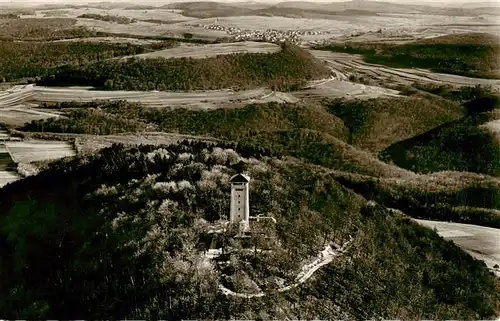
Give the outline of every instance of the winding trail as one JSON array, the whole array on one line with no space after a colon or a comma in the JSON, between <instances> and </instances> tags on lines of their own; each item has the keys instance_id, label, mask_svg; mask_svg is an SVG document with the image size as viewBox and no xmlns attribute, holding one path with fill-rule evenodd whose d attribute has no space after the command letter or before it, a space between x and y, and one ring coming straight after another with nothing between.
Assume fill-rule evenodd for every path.
<instances>
[{"instance_id":1,"label":"winding trail","mask_svg":"<svg viewBox=\"0 0 500 321\"><path fill-rule=\"evenodd\" d=\"M324 250L320 252L316 259L312 262L303 266L297 276L294 283L277 289L277 292L285 292L297 287L301 284L307 281L313 274L323 266L328 264L333 261L334 258L343 254L349 247L352 242L352 238L339 248L335 249L330 245L326 246ZM267 294L263 292L255 293L241 293L235 292L227 288L222 285L219 285L219 290L225 295L226 295L244 298L249 298L262 297Z\"/></svg>"}]
</instances>

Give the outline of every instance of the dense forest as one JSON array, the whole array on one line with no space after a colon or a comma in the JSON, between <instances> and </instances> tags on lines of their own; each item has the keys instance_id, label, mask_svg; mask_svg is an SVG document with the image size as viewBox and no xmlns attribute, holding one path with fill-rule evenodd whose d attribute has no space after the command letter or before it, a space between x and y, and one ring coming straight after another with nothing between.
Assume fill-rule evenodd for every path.
<instances>
[{"instance_id":1,"label":"dense forest","mask_svg":"<svg viewBox=\"0 0 500 321\"><path fill-rule=\"evenodd\" d=\"M491 35L481 34L470 34L466 35L449 35L426 40L421 40L409 43L397 45L385 43L365 43L357 42L333 43L319 46L317 49L336 51L364 55L365 62L388 65L393 67L420 68L427 68L437 72L449 73L473 77L491 78L500 79L498 71L500 67L500 62L498 58L500 54L500 38Z\"/></svg>"},{"instance_id":2,"label":"dense forest","mask_svg":"<svg viewBox=\"0 0 500 321\"><path fill-rule=\"evenodd\" d=\"M0 61L0 82L11 81L26 77L40 78L54 75L57 71L70 66L75 66L86 65L112 58L121 56L138 54L171 47L175 46L175 42L165 41L164 42L141 46L129 44L119 44L88 42L26 42L4 41L0 41L0 51L2 58Z\"/></svg>"},{"instance_id":3,"label":"dense forest","mask_svg":"<svg viewBox=\"0 0 500 321\"><path fill-rule=\"evenodd\" d=\"M284 43L280 52L266 54L254 53L223 55L203 59L183 58L128 59L124 61L111 60L79 66L67 66L52 76L47 77L39 84L56 86L67 85L80 85L91 86L111 90L207 90L224 88L243 89L261 86L268 86L275 90L285 91L296 90L300 88L309 80L329 76L329 71L323 63L315 59L311 54L296 46Z\"/></svg>"},{"instance_id":4,"label":"dense forest","mask_svg":"<svg viewBox=\"0 0 500 321\"><path fill-rule=\"evenodd\" d=\"M484 265L435 233L381 207L369 205L366 200L341 186L331 177L332 171L287 158L277 159L264 150L233 144L182 143L178 145L129 148L117 145L87 157L59 161L38 175L8 185L0 190L0 309L6 318L47 319L105 319L109 318L158 319L362 319L399 317L405 319L492 319L499 311L499 283L487 270ZM227 266L214 261L203 263L203 230L229 212L229 178L234 172L231 165L244 160L252 180L250 195L252 212L269 213L276 217L276 242L271 253L227 251ZM344 244L350 237L352 241L348 251L315 273L312 278L298 287L282 293L271 290L280 282L290 282L303 264L330 242ZM261 298L245 299L223 295L217 287L221 284L235 291L257 286L267 294ZM239 244L229 237L228 249L237 248Z\"/></svg>"},{"instance_id":5,"label":"dense forest","mask_svg":"<svg viewBox=\"0 0 500 321\"><path fill-rule=\"evenodd\" d=\"M81 28L75 28L76 19L64 18L32 18L28 19L10 19L0 20L0 39L5 40L27 40L32 39L43 40L63 37L73 37L73 35L84 32L88 34L88 30Z\"/></svg>"},{"instance_id":6,"label":"dense forest","mask_svg":"<svg viewBox=\"0 0 500 321\"><path fill-rule=\"evenodd\" d=\"M127 24L135 22L137 20L125 17L110 15L103 15L97 14L87 13L79 16L78 17L78 18L82 18L98 20L109 22L112 22L120 24Z\"/></svg>"},{"instance_id":7,"label":"dense forest","mask_svg":"<svg viewBox=\"0 0 500 321\"><path fill-rule=\"evenodd\" d=\"M324 104L330 113L342 119L349 134L348 143L365 150L376 153L396 142L407 139L428 131L440 125L460 119L463 115L463 109L460 101L456 101L414 93L407 97L389 98L381 98L365 100L325 99Z\"/></svg>"},{"instance_id":8,"label":"dense forest","mask_svg":"<svg viewBox=\"0 0 500 321\"><path fill-rule=\"evenodd\" d=\"M469 116L456 121L438 127L422 134L394 144L381 152L381 159L393 162L398 166L422 173L436 172L446 170L462 171L480 173L496 176L500 175L500 147L496 138L483 124L500 119L498 110Z\"/></svg>"},{"instance_id":9,"label":"dense forest","mask_svg":"<svg viewBox=\"0 0 500 321\"><path fill-rule=\"evenodd\" d=\"M19 19L20 17L20 15L15 13L3 13L5 14L0 14L0 19Z\"/></svg>"}]
</instances>

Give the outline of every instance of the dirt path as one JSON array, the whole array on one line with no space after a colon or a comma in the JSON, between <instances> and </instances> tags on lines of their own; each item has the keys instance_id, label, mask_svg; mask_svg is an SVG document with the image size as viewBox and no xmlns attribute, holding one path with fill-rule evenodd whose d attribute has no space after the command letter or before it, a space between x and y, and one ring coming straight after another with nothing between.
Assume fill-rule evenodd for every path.
<instances>
[{"instance_id":1,"label":"dirt path","mask_svg":"<svg viewBox=\"0 0 500 321\"><path fill-rule=\"evenodd\" d=\"M328 264L333 261L334 258L343 254L348 248L352 241L352 239L345 243L341 248L335 249L330 245L326 246L324 250L320 252L316 259L312 262L303 266L298 274L294 283L290 285L282 287L277 290L279 292L285 292L290 290L296 287L305 282L318 270L323 266ZM223 294L238 297L247 298L262 297L266 295L264 292L250 294L248 293L238 293L226 288L222 285L219 285L219 289Z\"/></svg>"}]
</instances>

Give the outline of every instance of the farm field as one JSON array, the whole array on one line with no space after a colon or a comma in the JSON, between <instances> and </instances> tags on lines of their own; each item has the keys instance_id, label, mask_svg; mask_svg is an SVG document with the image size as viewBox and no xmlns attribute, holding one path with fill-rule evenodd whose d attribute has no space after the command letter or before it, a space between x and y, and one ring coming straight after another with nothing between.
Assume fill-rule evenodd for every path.
<instances>
[{"instance_id":1,"label":"farm field","mask_svg":"<svg viewBox=\"0 0 500 321\"><path fill-rule=\"evenodd\" d=\"M18 107L4 108L0 108L0 122L10 125L17 126L21 126L26 122L30 122L34 120L37 120L61 116L57 113L53 113L35 109L29 108L19 105Z\"/></svg>"},{"instance_id":2,"label":"farm field","mask_svg":"<svg viewBox=\"0 0 500 321\"><path fill-rule=\"evenodd\" d=\"M500 265L500 230L492 228L466 224L433 221L421 220L415 220L420 224L429 228L436 229L438 234L445 239L452 241L462 248L472 256L485 262L488 267L498 276L500 277L500 269L494 268L495 264Z\"/></svg>"},{"instance_id":3,"label":"farm field","mask_svg":"<svg viewBox=\"0 0 500 321\"><path fill-rule=\"evenodd\" d=\"M276 92L263 88L241 91L224 90L181 92L167 92L113 91L107 91L91 90L87 87L77 87L59 88L30 85L12 87L4 94L0 94L0 121L13 125L21 125L32 120L36 120L54 117L60 117L60 111L32 108L43 102L52 103L72 101L87 102L95 100L127 100L133 102L139 102L148 107L187 107L191 109L199 109L206 110L220 108L237 108L252 103L283 102L296 102L303 98L312 97L345 97L365 99L386 96L395 96L399 93L393 90L332 79L320 81L312 81L308 84L308 88L300 91L290 93Z\"/></svg>"},{"instance_id":4,"label":"farm field","mask_svg":"<svg viewBox=\"0 0 500 321\"><path fill-rule=\"evenodd\" d=\"M488 130L494 135L496 136L499 141L500 139L500 119L498 119L486 123L480 126L480 127L484 128Z\"/></svg>"},{"instance_id":5,"label":"farm field","mask_svg":"<svg viewBox=\"0 0 500 321\"><path fill-rule=\"evenodd\" d=\"M126 17L132 19L142 20L153 19L168 21L187 21L195 19L193 18L184 16L176 10L162 9L158 8L141 10L137 9L121 9L117 8L111 9L103 9L91 7L86 8L71 8L48 10L37 10L33 16L24 16L28 18L31 17L51 17L72 18L76 18L83 14L91 14L108 15Z\"/></svg>"},{"instance_id":6,"label":"farm field","mask_svg":"<svg viewBox=\"0 0 500 321\"><path fill-rule=\"evenodd\" d=\"M393 68L364 62L362 56L343 53L339 53L320 50L311 50L312 54L317 58L326 61L330 68L345 75L357 74L369 79L384 83L397 84L410 84L416 82L428 82L442 84L447 84L457 86L473 86L477 85L490 86L495 90L500 90L500 80L476 78L441 73L437 73L421 69Z\"/></svg>"},{"instance_id":7,"label":"farm field","mask_svg":"<svg viewBox=\"0 0 500 321\"><path fill-rule=\"evenodd\" d=\"M14 163L29 163L37 161L42 161L55 160L61 158L75 155L75 152L70 144L66 142L60 141L29 140L19 142L6 142L5 145Z\"/></svg>"},{"instance_id":8,"label":"farm field","mask_svg":"<svg viewBox=\"0 0 500 321\"><path fill-rule=\"evenodd\" d=\"M226 32L215 30L210 30L199 27L195 27L184 23L162 24L140 21L128 24L119 24L96 20L78 18L75 27L85 27L97 31L110 33L125 34L139 36L162 36L183 37L183 33L191 33L193 36L205 39L214 39L227 36Z\"/></svg>"},{"instance_id":9,"label":"farm field","mask_svg":"<svg viewBox=\"0 0 500 321\"><path fill-rule=\"evenodd\" d=\"M217 25L228 27L263 31L267 29L288 30L306 30L323 32L329 31L334 33L323 35L306 35L300 37L305 41L318 41L328 38L345 36L355 38L362 37L363 33L380 31L386 37L402 36L414 38L428 38L452 33L483 32L494 34L498 33L500 29L498 22L494 16L476 17L458 17L427 15L413 15L407 14L385 15L367 17L359 16L340 16L333 19L312 19L277 17L250 16L234 17L223 17L217 18ZM209 25L214 23L214 18L196 20L196 23ZM193 20L185 24L194 24Z\"/></svg>"},{"instance_id":10,"label":"farm field","mask_svg":"<svg viewBox=\"0 0 500 321\"><path fill-rule=\"evenodd\" d=\"M301 91L293 93L297 98L316 97L327 97L331 98L338 97L366 99L382 97L398 97L400 92L382 87L370 86L337 79L331 79L314 85L309 89L305 89Z\"/></svg>"},{"instance_id":11,"label":"farm field","mask_svg":"<svg viewBox=\"0 0 500 321\"><path fill-rule=\"evenodd\" d=\"M146 92L136 91L107 91L89 90L89 87L71 87L63 88L47 87L31 85L13 87L4 93L0 94L0 108L13 107L20 104L28 102L53 102L76 101L87 102L95 100L127 100L133 102L140 102L150 107L159 107L183 105L194 105L215 107L214 103L230 101L247 101L251 102L257 99L280 99L277 95L273 95L271 90L260 88L242 91L224 90L182 92L160 92L150 91Z\"/></svg>"},{"instance_id":12,"label":"farm field","mask_svg":"<svg viewBox=\"0 0 500 321\"><path fill-rule=\"evenodd\" d=\"M281 49L278 45L270 43L247 41L243 42L227 43L215 44L199 45L183 43L177 47L131 56L122 57L118 59L126 59L131 57L142 58L179 58L183 57L196 58L203 58L220 55L225 55L235 53L270 53L277 52Z\"/></svg>"},{"instance_id":13,"label":"farm field","mask_svg":"<svg viewBox=\"0 0 500 321\"><path fill-rule=\"evenodd\" d=\"M0 130L0 141L7 140L9 138L9 134L5 131L4 130ZM0 153L2 153L6 152L5 147L2 145L0 145Z\"/></svg>"},{"instance_id":14,"label":"farm field","mask_svg":"<svg viewBox=\"0 0 500 321\"><path fill-rule=\"evenodd\" d=\"M10 171L6 171L0 170L0 188L8 184L9 183L19 180L21 178L16 172Z\"/></svg>"},{"instance_id":15,"label":"farm field","mask_svg":"<svg viewBox=\"0 0 500 321\"><path fill-rule=\"evenodd\" d=\"M12 171L12 160L7 150L3 144L0 144L0 188L3 186L20 178L18 174L14 171Z\"/></svg>"},{"instance_id":16,"label":"farm field","mask_svg":"<svg viewBox=\"0 0 500 321\"><path fill-rule=\"evenodd\" d=\"M148 45L156 43L161 43L161 40L147 39L142 39L126 37L94 37L90 38L75 38L67 39L53 40L49 42L90 42L94 43L98 42L103 43L126 43L134 45Z\"/></svg>"},{"instance_id":17,"label":"farm field","mask_svg":"<svg viewBox=\"0 0 500 321\"><path fill-rule=\"evenodd\" d=\"M236 28L247 30L263 31L267 29L288 30L329 31L331 34L315 35L302 35L301 39L305 42L317 42L333 37L339 38L346 37L354 40L409 39L426 38L455 33L480 32L496 34L500 31L500 25L494 15L468 16L460 16L417 14L389 14L385 13L368 17L352 15L340 15L327 19L290 18L279 16L265 16L249 15L199 19L191 17L183 16L180 10L157 9L128 9L76 8L37 10L35 15L26 15L21 18L56 18L77 19L76 26L84 26L98 31L148 36L180 36L187 31L198 37L213 39L220 37L229 36L225 31L205 29L194 25L212 25L216 24L228 28ZM127 24L119 24L92 19L76 18L83 14L91 14L108 15L133 19L137 21Z\"/></svg>"},{"instance_id":18,"label":"farm field","mask_svg":"<svg viewBox=\"0 0 500 321\"><path fill-rule=\"evenodd\" d=\"M75 148L78 154L94 153L104 148L109 147L113 144L136 145L168 145L177 143L185 139L188 140L195 139L198 141L217 141L217 139L209 137L188 135L169 133L161 133L148 132L134 135L102 135L98 136L90 135L70 135L75 138Z\"/></svg>"}]
</instances>

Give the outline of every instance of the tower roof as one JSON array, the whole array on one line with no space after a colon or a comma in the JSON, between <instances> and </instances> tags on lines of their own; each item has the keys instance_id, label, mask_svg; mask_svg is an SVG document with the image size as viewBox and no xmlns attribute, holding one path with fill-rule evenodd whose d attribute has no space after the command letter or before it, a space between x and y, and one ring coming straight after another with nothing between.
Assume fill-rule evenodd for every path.
<instances>
[{"instance_id":1,"label":"tower roof","mask_svg":"<svg viewBox=\"0 0 500 321\"><path fill-rule=\"evenodd\" d=\"M248 183L250 181L250 177L244 174L240 173L231 177L230 181L233 182L243 182Z\"/></svg>"}]
</instances>

